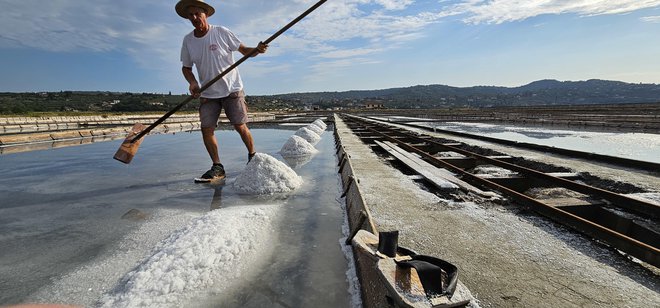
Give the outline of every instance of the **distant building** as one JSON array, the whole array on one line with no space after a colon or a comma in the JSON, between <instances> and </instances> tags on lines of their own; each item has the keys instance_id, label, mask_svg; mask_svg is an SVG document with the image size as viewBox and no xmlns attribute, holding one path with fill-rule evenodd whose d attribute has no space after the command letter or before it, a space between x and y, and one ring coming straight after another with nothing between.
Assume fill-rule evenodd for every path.
<instances>
[{"instance_id":1,"label":"distant building","mask_svg":"<svg viewBox=\"0 0 660 308\"><path fill-rule=\"evenodd\" d=\"M364 104L364 108L369 109L380 109L384 108L384 104L383 104L379 102L367 102Z\"/></svg>"}]
</instances>

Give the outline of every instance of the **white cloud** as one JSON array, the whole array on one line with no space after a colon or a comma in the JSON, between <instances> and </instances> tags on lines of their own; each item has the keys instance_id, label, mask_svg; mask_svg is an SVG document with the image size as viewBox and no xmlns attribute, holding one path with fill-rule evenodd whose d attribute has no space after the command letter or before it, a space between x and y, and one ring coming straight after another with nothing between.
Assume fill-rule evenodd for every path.
<instances>
[{"instance_id":1,"label":"white cloud","mask_svg":"<svg viewBox=\"0 0 660 308\"><path fill-rule=\"evenodd\" d=\"M129 55L138 66L149 69L166 71L178 66L179 52L182 36L190 30L174 12L174 3L155 1L104 0L82 2L78 1L62 0L41 1L37 0L0 0L3 10L0 14L0 42L0 48L24 48L44 50L54 52L87 52L98 53L115 52Z\"/></svg>"},{"instance_id":2,"label":"white cloud","mask_svg":"<svg viewBox=\"0 0 660 308\"><path fill-rule=\"evenodd\" d=\"M319 54L319 57L324 58L334 59L339 58L347 58L359 56L363 56L382 51L382 49L358 48L354 49L343 49L335 50Z\"/></svg>"},{"instance_id":3,"label":"white cloud","mask_svg":"<svg viewBox=\"0 0 660 308\"><path fill-rule=\"evenodd\" d=\"M586 16L626 13L641 9L655 7L660 5L660 0L619 0L615 1L607 0L469 0L453 6L450 10L455 13L468 15L464 20L466 23L493 23L497 24L507 22L522 20L536 16L546 14L558 14L571 13Z\"/></svg>"},{"instance_id":4,"label":"white cloud","mask_svg":"<svg viewBox=\"0 0 660 308\"><path fill-rule=\"evenodd\" d=\"M432 34L428 33L429 27L452 15L470 24L491 23L495 24L521 20L544 14L560 14L569 13L585 16L626 13L641 9L659 6L660 0L458 0L451 1L376 0L333 0L326 3L272 43L268 53L251 61L254 69L264 69L267 65L272 72L291 70L287 65L270 65L273 58L291 56L318 72L330 74L345 67L376 63L379 52L410 46L411 42ZM115 52L128 54L139 66L171 74L180 66L179 53L182 36L192 30L189 22L178 17L174 11L175 1L141 0L106 0L84 1L60 0L0 0L0 48L28 48L59 52L91 51L96 53ZM210 18L210 23L228 26L248 45L253 45L269 36L318 1L316 0L224 0L210 2L216 9L216 14ZM646 22L659 23L659 15L640 18Z\"/></svg>"},{"instance_id":5,"label":"white cloud","mask_svg":"<svg viewBox=\"0 0 660 308\"><path fill-rule=\"evenodd\" d=\"M383 6L385 9L390 10L400 10L404 9L410 5L415 1L411 0L376 0L375 2Z\"/></svg>"},{"instance_id":6,"label":"white cloud","mask_svg":"<svg viewBox=\"0 0 660 308\"><path fill-rule=\"evenodd\" d=\"M358 2L345 0L331 2L320 8L318 13L311 16L301 24L299 32L304 37L316 40L331 41L347 41L353 39L383 40L392 41L391 38L400 36L404 34L415 33L422 30L428 25L438 21L441 15L426 12L415 14L403 13L393 14L380 10L373 10L369 11L360 6Z\"/></svg>"},{"instance_id":7,"label":"white cloud","mask_svg":"<svg viewBox=\"0 0 660 308\"><path fill-rule=\"evenodd\" d=\"M135 3L125 0L84 2L64 0L43 1L33 0L12 1L2 0L0 4L3 8L0 18L0 35L17 43L13 46L0 46L1 47L26 47L61 52L85 50L102 52L120 49L123 44L138 43L126 37L126 33L142 31L153 31L152 27L162 27L162 24L152 24L146 19L150 14L143 13L156 11L163 6L146 3Z\"/></svg>"},{"instance_id":8,"label":"white cloud","mask_svg":"<svg viewBox=\"0 0 660 308\"><path fill-rule=\"evenodd\" d=\"M643 21L651 23L660 23L660 16L649 16L645 17L639 18Z\"/></svg>"},{"instance_id":9,"label":"white cloud","mask_svg":"<svg viewBox=\"0 0 660 308\"><path fill-rule=\"evenodd\" d=\"M340 53L333 50L344 49L347 43L365 50L375 51L386 46L393 48L424 36L427 27L447 16L462 15L467 23L498 23L520 20L543 14L573 13L587 15L622 13L660 5L660 0L466 0L458 2L441 1L430 9L427 4L411 0L333 0L326 3L278 39L279 51L272 49L269 54L276 55L280 52L300 52L349 57L362 55L349 52ZM88 50L97 52L141 50L132 54L144 63L178 54L181 37L190 30L190 26L175 14L173 8L175 2L116 0L99 0L92 2L64 0L0 0L0 5L4 8L0 15L0 47L25 47L62 52ZM317 0L274 0L265 2L258 0L227 0L213 4L216 8L216 16L211 17L211 22L230 26L249 46L263 40L313 4ZM654 17L646 17L644 21L655 22Z\"/></svg>"},{"instance_id":10,"label":"white cloud","mask_svg":"<svg viewBox=\"0 0 660 308\"><path fill-rule=\"evenodd\" d=\"M450 15L462 15L467 23L498 23L520 20L543 14L573 13L583 15L592 15L624 13L660 5L660 0L483 0L439 1L431 8L424 2L409 0L335 0L327 2L284 35L299 48L309 52L311 47L324 49L317 52L327 52L328 44L339 45L353 40L366 49L376 49L378 44L390 44L421 37L428 26ZM56 51L71 51L88 50L101 52L141 46L145 48L178 48L182 36L190 30L189 24L175 14L173 9L175 1L100 0L84 2L68 0L0 0L0 47L25 47ZM230 26L249 45L264 39L309 7L317 0L226 0L213 4L216 8L216 16L211 17L211 22ZM648 22L656 22L658 16L649 16L641 19Z\"/></svg>"},{"instance_id":11,"label":"white cloud","mask_svg":"<svg viewBox=\"0 0 660 308\"><path fill-rule=\"evenodd\" d=\"M424 30L430 24L438 22L446 13L409 13L403 10L414 5L414 1L408 0L398 1L376 0L333 0L326 3L272 43L267 56L277 56L295 53L297 58L305 57L309 67L319 74L324 70L326 75L345 67L349 63L353 66L373 63L374 59L367 61L364 57L372 57L376 54L402 46L425 35ZM246 18L231 26L244 41L255 42L268 36L297 16L313 4L315 0L283 1L274 0L268 3L276 6L270 11L262 11L256 19ZM269 32L263 29L273 29Z\"/></svg>"}]
</instances>

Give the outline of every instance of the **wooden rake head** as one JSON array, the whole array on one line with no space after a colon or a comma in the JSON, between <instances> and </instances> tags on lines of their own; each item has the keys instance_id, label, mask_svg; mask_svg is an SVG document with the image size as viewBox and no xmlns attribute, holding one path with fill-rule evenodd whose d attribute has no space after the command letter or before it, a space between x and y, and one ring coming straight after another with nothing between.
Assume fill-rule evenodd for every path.
<instances>
[{"instance_id":1,"label":"wooden rake head","mask_svg":"<svg viewBox=\"0 0 660 308\"><path fill-rule=\"evenodd\" d=\"M133 140L136 136L146 129L145 125L139 123L135 123L128 135L123 142L115 154L113 158L128 165L136 154L139 147L143 139L142 137L136 140Z\"/></svg>"}]
</instances>

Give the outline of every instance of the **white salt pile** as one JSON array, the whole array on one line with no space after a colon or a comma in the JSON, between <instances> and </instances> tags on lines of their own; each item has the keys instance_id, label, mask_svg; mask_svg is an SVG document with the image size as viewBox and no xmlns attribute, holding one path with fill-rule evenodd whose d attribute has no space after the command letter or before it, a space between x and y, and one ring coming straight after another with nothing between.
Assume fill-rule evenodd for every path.
<instances>
[{"instance_id":1,"label":"white salt pile","mask_svg":"<svg viewBox=\"0 0 660 308\"><path fill-rule=\"evenodd\" d=\"M315 145L319 142L321 138L318 134L306 127L300 127L302 128L298 129L294 135L301 137L311 144L311 145Z\"/></svg>"},{"instance_id":2,"label":"white salt pile","mask_svg":"<svg viewBox=\"0 0 660 308\"><path fill-rule=\"evenodd\" d=\"M478 175L482 175L485 177L506 177L513 176L517 175L517 173L513 171L503 168L492 165L481 165L474 168L473 172Z\"/></svg>"},{"instance_id":3,"label":"white salt pile","mask_svg":"<svg viewBox=\"0 0 660 308\"><path fill-rule=\"evenodd\" d=\"M272 225L276 219L279 207L272 205L244 207L238 206L211 211L203 216L190 222L184 229L176 232L157 246L153 255L148 258L134 270L126 275L115 289L101 298L100 303L102 307L178 307L184 301L218 291L239 278L257 261L258 256L268 253Z\"/></svg>"},{"instance_id":4,"label":"white salt pile","mask_svg":"<svg viewBox=\"0 0 660 308\"><path fill-rule=\"evenodd\" d=\"M327 127L327 125L322 121L324 120L318 119L316 120L315 121L311 123L315 125L316 125L325 130Z\"/></svg>"},{"instance_id":5,"label":"white salt pile","mask_svg":"<svg viewBox=\"0 0 660 308\"><path fill-rule=\"evenodd\" d=\"M279 153L283 156L301 156L310 155L319 152L311 144L301 137L296 135L292 135L285 143L281 149Z\"/></svg>"},{"instance_id":6,"label":"white salt pile","mask_svg":"<svg viewBox=\"0 0 660 308\"><path fill-rule=\"evenodd\" d=\"M318 126L313 124L308 124L310 125L304 126L308 129L314 132L320 136L322 135L325 130Z\"/></svg>"},{"instance_id":7,"label":"white salt pile","mask_svg":"<svg viewBox=\"0 0 660 308\"><path fill-rule=\"evenodd\" d=\"M240 192L247 194L265 194L284 193L292 191L302 185L302 178L296 174L297 173L284 163L267 154L261 153L257 153L248 164L242 173L236 179L233 186Z\"/></svg>"}]
</instances>

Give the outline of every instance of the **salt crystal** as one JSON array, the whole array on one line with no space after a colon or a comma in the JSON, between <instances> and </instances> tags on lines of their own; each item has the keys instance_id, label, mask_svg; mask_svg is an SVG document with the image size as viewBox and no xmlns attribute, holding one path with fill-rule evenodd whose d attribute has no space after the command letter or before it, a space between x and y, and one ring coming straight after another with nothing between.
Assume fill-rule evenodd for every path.
<instances>
[{"instance_id":1,"label":"salt crystal","mask_svg":"<svg viewBox=\"0 0 660 308\"><path fill-rule=\"evenodd\" d=\"M289 192L299 187L303 182L301 177L296 174L297 173L284 163L267 154L261 153L257 153L248 164L242 173L236 179L233 186L239 191L246 194L265 194L284 193Z\"/></svg>"},{"instance_id":2,"label":"salt crystal","mask_svg":"<svg viewBox=\"0 0 660 308\"><path fill-rule=\"evenodd\" d=\"M311 145L315 145L319 142L321 138L318 134L311 130L306 127L302 127L296 131L295 135L301 137L311 144Z\"/></svg>"},{"instance_id":3,"label":"salt crystal","mask_svg":"<svg viewBox=\"0 0 660 308\"><path fill-rule=\"evenodd\" d=\"M311 144L301 137L296 135L292 135L285 143L281 149L279 153L283 156L301 156L310 155L319 152Z\"/></svg>"},{"instance_id":4,"label":"salt crystal","mask_svg":"<svg viewBox=\"0 0 660 308\"><path fill-rule=\"evenodd\" d=\"M320 136L322 135L325 130L318 126L313 124L308 124L310 125L304 126L308 129L314 132Z\"/></svg>"},{"instance_id":5,"label":"salt crystal","mask_svg":"<svg viewBox=\"0 0 660 308\"><path fill-rule=\"evenodd\" d=\"M180 307L183 301L202 291L228 287L244 273L236 268L253 268L258 262L257 257L268 252L268 243L272 242L270 230L275 222L281 207L273 205L261 205L245 207L235 207L211 211L203 216L190 222L185 228L175 232L156 247L154 254L148 257L132 271L127 274L113 290L103 296L97 306L104 307Z\"/></svg>"},{"instance_id":6,"label":"salt crystal","mask_svg":"<svg viewBox=\"0 0 660 308\"><path fill-rule=\"evenodd\" d=\"M322 121L324 120L318 119L316 120L315 121L311 123L315 125L316 125L325 130L327 127L327 125Z\"/></svg>"}]
</instances>

